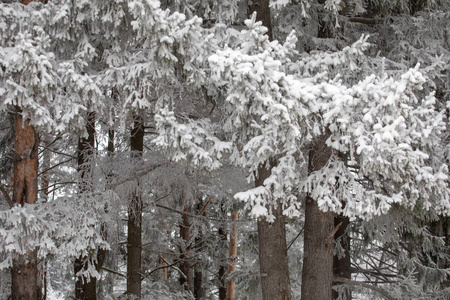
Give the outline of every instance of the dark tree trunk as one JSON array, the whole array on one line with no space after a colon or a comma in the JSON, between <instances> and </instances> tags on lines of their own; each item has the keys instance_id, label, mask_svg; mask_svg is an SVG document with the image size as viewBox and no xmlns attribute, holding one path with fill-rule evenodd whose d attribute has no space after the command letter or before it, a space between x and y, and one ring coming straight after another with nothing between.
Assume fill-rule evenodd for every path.
<instances>
[{"instance_id":1,"label":"dark tree trunk","mask_svg":"<svg viewBox=\"0 0 450 300\"><path fill-rule=\"evenodd\" d=\"M334 217L334 224L335 228L338 228L335 235L335 240L340 244L344 251L345 256L340 258L336 254L333 258L333 273L335 277L340 277L344 278L351 279L351 268L350 245L350 237L348 233L348 230L350 222L349 218L341 215ZM343 291L344 294L342 294L340 299L345 300L351 300L352 296L351 289L349 288ZM338 291L333 290L333 299L338 299L339 295ZM336 283L333 285L337 286L341 285L341 283Z\"/></svg>"},{"instance_id":2,"label":"dark tree trunk","mask_svg":"<svg viewBox=\"0 0 450 300\"><path fill-rule=\"evenodd\" d=\"M140 190L134 193L128 209L128 226L127 249L127 293L132 294L138 297L141 297L141 274L142 252L142 200ZM143 151L144 133L144 121L142 116L135 116L134 126L131 132L131 137L130 146L133 159L141 159Z\"/></svg>"},{"instance_id":3,"label":"dark tree trunk","mask_svg":"<svg viewBox=\"0 0 450 300\"><path fill-rule=\"evenodd\" d=\"M304 251L301 296L301 300L328 300L332 299L333 270L333 260L334 240L333 236L334 222L334 214L330 212L322 212L319 208L317 202L308 195L306 199L304 235ZM315 142L309 152L308 172L311 173L320 169L325 166L331 154L331 150L327 147L325 143L327 136L324 136Z\"/></svg>"},{"instance_id":4,"label":"dark tree trunk","mask_svg":"<svg viewBox=\"0 0 450 300\"><path fill-rule=\"evenodd\" d=\"M39 138L38 134L29 123L28 120L24 120L18 112L15 118L15 132L14 149L15 153L14 160L14 179L13 202L21 206L25 204L31 204L37 202L38 190L37 176L38 172L38 152ZM13 262L13 266L11 270L12 280L12 299L15 300L33 300L42 298L42 292L39 288L38 281L37 254L37 250L31 250L27 254L18 256Z\"/></svg>"},{"instance_id":5,"label":"dark tree trunk","mask_svg":"<svg viewBox=\"0 0 450 300\"><path fill-rule=\"evenodd\" d=\"M258 227L259 251L260 272L262 289L262 295L264 300L270 300L274 299L281 300L286 300L291 299L290 287L289 268L287 250L285 224L285 218L282 214L281 204L273 212L276 219L272 224L264 220L258 220ZM258 175L255 181L255 186L262 186L264 182L270 175L271 171L264 166L258 168Z\"/></svg>"},{"instance_id":6,"label":"dark tree trunk","mask_svg":"<svg viewBox=\"0 0 450 300\"><path fill-rule=\"evenodd\" d=\"M86 130L88 135L87 138L80 138L78 145L78 171L80 175L80 179L79 190L80 194L88 191L92 191L92 157L94 152L95 134L95 112L89 112L87 118ZM81 270L86 270L88 265L87 262L90 259L87 257L80 257L74 260L74 270L76 278L75 283L75 298L78 300L91 300L96 299L96 284L97 280L95 277L83 278L77 275Z\"/></svg>"},{"instance_id":7,"label":"dark tree trunk","mask_svg":"<svg viewBox=\"0 0 450 300\"><path fill-rule=\"evenodd\" d=\"M182 242L180 249L180 258L181 262L180 269L182 273L180 276L179 281L182 286L184 286L184 289L188 291L192 291L193 285L192 267L191 258L191 252L192 248L191 241L191 218L189 214L189 206L184 192L183 191L184 210L185 214L182 214L182 222L180 225L180 235Z\"/></svg>"},{"instance_id":8,"label":"dark tree trunk","mask_svg":"<svg viewBox=\"0 0 450 300\"><path fill-rule=\"evenodd\" d=\"M268 35L271 41L273 37L272 34L271 17L269 5L270 4L270 0L253 0L249 6L248 8L248 12L249 18L254 12L258 13L256 17L257 21L262 21L263 25L268 28L267 36Z\"/></svg>"},{"instance_id":9,"label":"dark tree trunk","mask_svg":"<svg viewBox=\"0 0 450 300\"><path fill-rule=\"evenodd\" d=\"M220 264L218 272L218 282L219 300L226 300L226 295L227 291L226 286L226 280L227 262L226 264L225 262ZM226 245L227 237L225 228L221 225L218 230L218 234L220 238L221 242L220 249L226 249ZM228 262L228 258L224 252L223 256L224 261ZM222 211L225 215L225 212L222 208Z\"/></svg>"}]
</instances>

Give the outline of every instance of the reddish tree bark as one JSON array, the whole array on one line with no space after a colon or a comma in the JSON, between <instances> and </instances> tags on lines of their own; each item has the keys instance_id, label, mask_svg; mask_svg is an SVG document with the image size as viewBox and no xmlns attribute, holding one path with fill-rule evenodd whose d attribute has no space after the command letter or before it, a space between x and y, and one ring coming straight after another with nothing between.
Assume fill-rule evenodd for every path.
<instances>
[{"instance_id":1,"label":"reddish tree bark","mask_svg":"<svg viewBox=\"0 0 450 300\"><path fill-rule=\"evenodd\" d=\"M238 211L231 213L231 218L232 222L230 236L229 247L228 270L228 275L236 270L237 260L237 250L238 238L237 225L235 221L239 220L238 219ZM227 285L227 293L226 300L235 300L235 280L228 280Z\"/></svg>"},{"instance_id":2,"label":"reddish tree bark","mask_svg":"<svg viewBox=\"0 0 450 300\"><path fill-rule=\"evenodd\" d=\"M38 192L38 183L37 179L38 169L38 155L39 135L30 124L28 120L22 118L19 112L15 117L15 133L14 148L15 152L14 161L14 179L13 202L21 206L25 204L31 204L37 202ZM30 250L27 254L18 256L13 262L13 266L11 271L12 277L12 299L15 300L30 299L28 300L40 299L42 293L39 288L38 281L37 254L37 250Z\"/></svg>"}]
</instances>

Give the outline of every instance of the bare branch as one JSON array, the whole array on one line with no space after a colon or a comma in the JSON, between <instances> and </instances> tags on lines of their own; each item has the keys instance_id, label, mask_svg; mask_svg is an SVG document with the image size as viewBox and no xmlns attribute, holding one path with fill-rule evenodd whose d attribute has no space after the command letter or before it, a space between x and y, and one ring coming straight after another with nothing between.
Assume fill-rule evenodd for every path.
<instances>
[{"instance_id":1,"label":"bare branch","mask_svg":"<svg viewBox=\"0 0 450 300\"><path fill-rule=\"evenodd\" d=\"M6 190L5 190L3 185L1 183L0 186L0 190L2 193L5 199L8 203L10 207L10 208L14 207L14 204Z\"/></svg>"}]
</instances>

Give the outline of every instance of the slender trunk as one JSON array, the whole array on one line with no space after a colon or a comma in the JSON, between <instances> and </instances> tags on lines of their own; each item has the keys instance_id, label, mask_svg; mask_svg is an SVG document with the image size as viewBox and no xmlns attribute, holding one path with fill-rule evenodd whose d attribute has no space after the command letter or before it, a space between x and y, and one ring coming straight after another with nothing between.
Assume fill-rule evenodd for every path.
<instances>
[{"instance_id":1,"label":"slender trunk","mask_svg":"<svg viewBox=\"0 0 450 300\"><path fill-rule=\"evenodd\" d=\"M162 268L162 280L166 281L168 278L168 268L164 266L168 266L167 265L166 261L164 257L161 257L160 260L160 264L165 268Z\"/></svg>"},{"instance_id":2,"label":"slender trunk","mask_svg":"<svg viewBox=\"0 0 450 300\"><path fill-rule=\"evenodd\" d=\"M226 278L227 264L223 263L221 263L219 267L218 274L218 284L219 300L226 300L227 291L226 284ZM221 243L219 249L225 249L226 247L227 237L225 228L221 225L218 230L218 234L220 238ZM223 260L228 262L228 258L227 258L225 253L223 253ZM221 210L225 215L225 211L222 206Z\"/></svg>"},{"instance_id":3,"label":"slender trunk","mask_svg":"<svg viewBox=\"0 0 450 300\"><path fill-rule=\"evenodd\" d=\"M333 260L334 240L333 236L334 222L334 215L330 212L322 212L319 208L316 199L312 199L309 195L306 198L305 216L304 247L301 300L314 300L318 299L325 300L332 300L333 271ZM315 143L309 153L309 159L308 172L311 173L320 169L325 166L331 154L331 150L327 147L325 143L327 136L325 135Z\"/></svg>"},{"instance_id":4,"label":"slender trunk","mask_svg":"<svg viewBox=\"0 0 450 300\"><path fill-rule=\"evenodd\" d=\"M79 192L81 194L92 190L93 186L92 179L92 161L95 139L95 112L89 112L87 118L86 130L88 135L86 138L80 138L78 145L78 171L80 175ZM96 299L96 283L97 281L96 277L82 278L82 276L76 276L79 272L87 269L89 257L80 257L74 260L74 272L76 277L75 284L75 298L79 300L91 300Z\"/></svg>"},{"instance_id":5,"label":"slender trunk","mask_svg":"<svg viewBox=\"0 0 450 300\"><path fill-rule=\"evenodd\" d=\"M25 204L31 204L37 202L38 190L37 174L38 172L38 152L39 138L38 134L30 124L18 113L15 117L15 133L14 148L15 152L14 163L14 179L13 202L21 206ZM13 262L13 266L11 270L12 280L12 299L30 299L28 300L40 299L42 296L38 286L37 250L30 250L27 254L18 256Z\"/></svg>"},{"instance_id":6,"label":"slender trunk","mask_svg":"<svg viewBox=\"0 0 450 300\"><path fill-rule=\"evenodd\" d=\"M335 235L335 239L341 246L343 250L345 256L339 257L335 255L333 258L333 273L335 277L340 277L344 278L351 279L351 268L350 245L350 237L348 233L348 230L350 222L349 218L341 215L339 215L334 218L334 224L335 228L338 228ZM339 299L339 291L333 289L332 293L333 295L332 299L349 300L353 299L352 298L351 288L346 288L341 292L341 296ZM335 283L334 286L339 287L343 283Z\"/></svg>"},{"instance_id":7,"label":"slender trunk","mask_svg":"<svg viewBox=\"0 0 450 300\"><path fill-rule=\"evenodd\" d=\"M196 300L199 300L204 298L203 278L203 274L202 270L201 261L198 261L195 267L194 278L194 296Z\"/></svg>"},{"instance_id":8,"label":"slender trunk","mask_svg":"<svg viewBox=\"0 0 450 300\"><path fill-rule=\"evenodd\" d=\"M205 294L203 284L203 263L201 259L201 251L203 239L203 233L200 225L198 229L198 233L195 238L195 254L197 258L194 269L194 279L193 288L194 296L196 300L200 300L204 298ZM204 205L202 199L200 198L196 205L196 209L200 217L204 212L203 207Z\"/></svg>"},{"instance_id":9,"label":"slender trunk","mask_svg":"<svg viewBox=\"0 0 450 300\"><path fill-rule=\"evenodd\" d=\"M114 281L114 277L112 273L106 271L105 275L99 283L98 286L98 295L110 295L113 293ZM113 252L99 249L98 258L99 261L102 261L102 265L105 264L109 267L113 269L117 269ZM113 159L113 155L115 151L115 145L114 140L115 136L115 132L113 128L108 129L108 138L107 149L108 163L111 163ZM112 167L109 166L107 170L106 175L107 186L109 186L113 179L114 175ZM106 224L103 223L101 226L101 232L102 236L106 241L107 235ZM99 265L97 269L101 269L101 265ZM108 208L106 206L105 210L106 212Z\"/></svg>"},{"instance_id":10,"label":"slender trunk","mask_svg":"<svg viewBox=\"0 0 450 300\"><path fill-rule=\"evenodd\" d=\"M259 256L262 291L263 299L268 300L278 299L279 300L291 299L289 272L286 239L285 222L285 218L282 214L281 204L273 212L276 219L273 223L269 223L265 220L258 220ZM249 6L248 10L249 14L257 12L256 21L262 21L263 25L268 28L267 36L272 40L272 33L270 7L269 6L270 0L253 0ZM270 175L272 164L268 169L264 166L260 166L258 170L258 175L255 180L255 186L262 186L264 182Z\"/></svg>"},{"instance_id":11,"label":"slender trunk","mask_svg":"<svg viewBox=\"0 0 450 300\"><path fill-rule=\"evenodd\" d=\"M185 193L183 193L183 199L185 204L184 208L184 212L185 212L182 216L182 224L180 224L180 235L182 242L180 251L181 255L180 256L181 264L180 269L182 273L179 280L180 284L183 285L185 290L191 291L193 282L191 266L191 218L188 213L189 213L189 207L187 201L185 197Z\"/></svg>"},{"instance_id":12,"label":"slender trunk","mask_svg":"<svg viewBox=\"0 0 450 300\"><path fill-rule=\"evenodd\" d=\"M46 171L50 169L51 157L51 153L49 149L47 149L50 143L49 135L46 135L43 142L44 147L43 151L41 173L42 171L41 180L41 197L43 203L48 201L50 178L48 171ZM42 299L47 299L47 259L42 259L38 266L38 287L42 292Z\"/></svg>"},{"instance_id":13,"label":"slender trunk","mask_svg":"<svg viewBox=\"0 0 450 300\"><path fill-rule=\"evenodd\" d=\"M228 273L227 271L228 276L234 271L236 270L237 260L237 251L238 237L237 226L236 222L238 219L238 211L231 213L231 218L232 222L230 234L229 250L228 269ZM235 300L235 280L227 280L227 293L226 300Z\"/></svg>"},{"instance_id":14,"label":"slender trunk","mask_svg":"<svg viewBox=\"0 0 450 300\"><path fill-rule=\"evenodd\" d=\"M142 202L141 193L138 187L131 200L128 210L128 218L127 257L127 293L132 294L138 297L141 297L141 274L142 252ZM132 153L133 159L141 159L143 151L144 131L144 121L142 116L135 116L134 126L131 132L131 137L130 146Z\"/></svg>"}]
</instances>

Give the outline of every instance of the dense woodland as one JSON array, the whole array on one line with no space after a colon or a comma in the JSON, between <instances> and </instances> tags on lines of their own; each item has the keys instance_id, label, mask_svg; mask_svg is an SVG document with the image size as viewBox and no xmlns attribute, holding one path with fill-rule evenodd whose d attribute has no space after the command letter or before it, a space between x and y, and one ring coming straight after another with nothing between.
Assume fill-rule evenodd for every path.
<instances>
[{"instance_id":1,"label":"dense woodland","mask_svg":"<svg viewBox=\"0 0 450 300\"><path fill-rule=\"evenodd\" d=\"M450 130L450 0L230 0L50 0L41 2L2 0L0 10L0 299L192 299L335 300L366 299L450 299Z\"/></svg>"}]
</instances>

